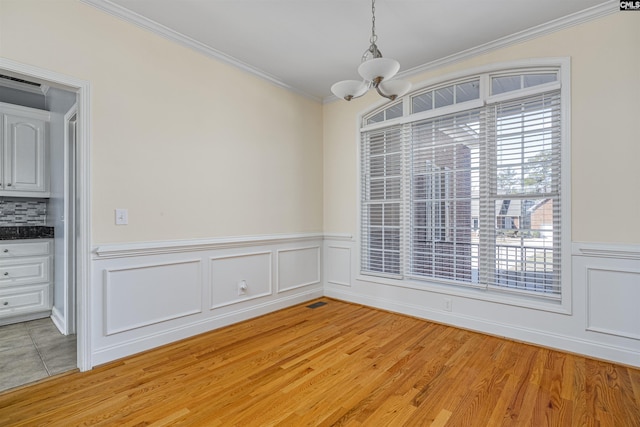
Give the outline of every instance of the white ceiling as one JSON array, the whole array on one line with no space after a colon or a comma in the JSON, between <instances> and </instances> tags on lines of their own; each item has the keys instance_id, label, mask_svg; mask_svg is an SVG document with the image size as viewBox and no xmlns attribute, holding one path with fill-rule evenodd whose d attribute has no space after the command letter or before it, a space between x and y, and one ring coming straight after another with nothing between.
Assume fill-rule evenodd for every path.
<instances>
[{"instance_id":1,"label":"white ceiling","mask_svg":"<svg viewBox=\"0 0 640 427\"><path fill-rule=\"evenodd\" d=\"M260 75L281 85L317 99L326 99L331 96L330 87L336 80L359 79L357 69L362 53L368 48L371 31L371 0L83 0L88 3L187 44ZM384 56L400 61L402 76L410 75L448 57L483 46L487 48L512 40L507 36L531 34L579 22L590 17L617 9L618 1L588 0L377 0L376 5L376 29L378 45Z\"/></svg>"}]
</instances>

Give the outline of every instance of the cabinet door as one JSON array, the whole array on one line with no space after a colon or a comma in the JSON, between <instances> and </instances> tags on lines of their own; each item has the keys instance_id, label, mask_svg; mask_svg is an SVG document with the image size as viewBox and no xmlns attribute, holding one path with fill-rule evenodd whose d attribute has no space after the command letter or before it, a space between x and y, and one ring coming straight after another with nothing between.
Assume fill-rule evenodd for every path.
<instances>
[{"instance_id":1,"label":"cabinet door","mask_svg":"<svg viewBox=\"0 0 640 427\"><path fill-rule=\"evenodd\" d=\"M4 114L4 128L3 179L2 186L5 191L38 192L46 192L45 170L46 166L45 137L45 122L38 119L22 117L10 114Z\"/></svg>"}]
</instances>

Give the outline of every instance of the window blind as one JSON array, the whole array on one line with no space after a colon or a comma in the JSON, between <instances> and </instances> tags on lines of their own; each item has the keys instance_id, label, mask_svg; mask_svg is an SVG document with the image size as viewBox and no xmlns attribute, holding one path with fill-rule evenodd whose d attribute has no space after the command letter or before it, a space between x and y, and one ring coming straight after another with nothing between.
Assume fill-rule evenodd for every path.
<instances>
[{"instance_id":1,"label":"window blind","mask_svg":"<svg viewBox=\"0 0 640 427\"><path fill-rule=\"evenodd\" d=\"M374 272L388 275L397 276L401 273L400 262L401 237L402 181L403 172L402 151L402 131L400 126L362 133L361 152L362 169L361 222L362 243L361 266L363 271Z\"/></svg>"},{"instance_id":2,"label":"window blind","mask_svg":"<svg viewBox=\"0 0 640 427\"><path fill-rule=\"evenodd\" d=\"M484 215L493 219L480 260L480 265L490 265L492 270L487 271L486 278L488 285L496 288L528 291L557 297L560 293L561 254L560 247L561 150L560 91L555 91L488 106L487 118L490 131L488 138L491 143L489 170L490 183L484 189L488 201Z\"/></svg>"},{"instance_id":3,"label":"window blind","mask_svg":"<svg viewBox=\"0 0 640 427\"><path fill-rule=\"evenodd\" d=\"M558 299L561 294L561 105L560 89L489 104L481 107L366 131L361 133L361 269L363 273L402 279L435 282L530 294Z\"/></svg>"},{"instance_id":4,"label":"window blind","mask_svg":"<svg viewBox=\"0 0 640 427\"><path fill-rule=\"evenodd\" d=\"M480 166L486 162L483 147L484 137L483 110L477 109L413 123L410 134L410 183L408 219L410 226L410 239L407 246L407 272L411 277L454 281L460 284L478 285L478 233L473 227L475 219L479 218Z\"/></svg>"}]
</instances>

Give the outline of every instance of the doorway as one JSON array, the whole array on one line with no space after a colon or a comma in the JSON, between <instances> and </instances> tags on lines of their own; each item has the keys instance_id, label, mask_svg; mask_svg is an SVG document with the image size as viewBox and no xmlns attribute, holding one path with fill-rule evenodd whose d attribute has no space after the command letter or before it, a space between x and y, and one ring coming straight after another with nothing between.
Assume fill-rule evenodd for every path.
<instances>
[{"instance_id":1,"label":"doorway","mask_svg":"<svg viewBox=\"0 0 640 427\"><path fill-rule=\"evenodd\" d=\"M76 352L76 365L82 372L92 368L90 353L90 317L88 312L90 297L90 177L89 82L43 69L0 58L0 74L35 82L48 87L75 94L75 106L67 111L64 117L64 148L62 158L64 171L63 198L61 221L64 237L55 253L63 253L62 281L70 286L62 286L62 292L55 296L65 309L57 314L63 325L55 325L66 334L76 334L77 339Z\"/></svg>"}]
</instances>

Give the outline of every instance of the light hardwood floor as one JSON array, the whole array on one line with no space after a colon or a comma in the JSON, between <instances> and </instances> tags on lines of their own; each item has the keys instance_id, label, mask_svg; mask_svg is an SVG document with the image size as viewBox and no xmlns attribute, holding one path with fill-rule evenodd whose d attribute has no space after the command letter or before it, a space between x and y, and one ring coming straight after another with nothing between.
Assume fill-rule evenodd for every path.
<instances>
[{"instance_id":1,"label":"light hardwood floor","mask_svg":"<svg viewBox=\"0 0 640 427\"><path fill-rule=\"evenodd\" d=\"M114 362L84 373L71 373L0 395L0 426L25 425L102 425L133 426L152 425L261 426L265 425L444 426L640 426L640 370L532 346L329 299L321 299L328 304L314 309L297 306Z\"/></svg>"}]
</instances>

